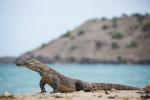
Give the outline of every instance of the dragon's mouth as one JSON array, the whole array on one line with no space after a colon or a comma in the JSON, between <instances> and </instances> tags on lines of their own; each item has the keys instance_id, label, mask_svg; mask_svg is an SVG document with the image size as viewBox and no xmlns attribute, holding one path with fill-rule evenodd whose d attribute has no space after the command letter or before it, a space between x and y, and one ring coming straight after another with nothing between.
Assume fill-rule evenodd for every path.
<instances>
[{"instance_id":1,"label":"dragon's mouth","mask_svg":"<svg viewBox=\"0 0 150 100\"><path fill-rule=\"evenodd\" d=\"M17 63L15 64L18 66L23 66L21 64Z\"/></svg>"},{"instance_id":2,"label":"dragon's mouth","mask_svg":"<svg viewBox=\"0 0 150 100\"><path fill-rule=\"evenodd\" d=\"M19 60L16 62L16 66L23 66L24 64L25 63Z\"/></svg>"}]
</instances>

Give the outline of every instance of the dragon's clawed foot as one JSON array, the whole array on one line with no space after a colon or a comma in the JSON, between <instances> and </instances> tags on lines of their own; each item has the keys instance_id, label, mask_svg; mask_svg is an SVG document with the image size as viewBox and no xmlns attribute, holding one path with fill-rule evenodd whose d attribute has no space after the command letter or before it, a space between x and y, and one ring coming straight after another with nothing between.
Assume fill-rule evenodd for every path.
<instances>
[{"instance_id":1,"label":"dragon's clawed foot","mask_svg":"<svg viewBox=\"0 0 150 100\"><path fill-rule=\"evenodd\" d=\"M38 94L40 94L45 95L46 93L46 91L42 91L37 93Z\"/></svg>"}]
</instances>

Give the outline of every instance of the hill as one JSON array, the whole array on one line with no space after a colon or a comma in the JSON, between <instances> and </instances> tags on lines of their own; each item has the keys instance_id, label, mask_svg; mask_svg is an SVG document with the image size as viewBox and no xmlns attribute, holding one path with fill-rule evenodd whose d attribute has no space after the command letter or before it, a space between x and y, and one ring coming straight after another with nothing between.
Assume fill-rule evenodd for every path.
<instances>
[{"instance_id":1,"label":"hill","mask_svg":"<svg viewBox=\"0 0 150 100\"><path fill-rule=\"evenodd\" d=\"M119 18L107 19L105 18L88 20L80 26L71 31L66 32L66 33L59 38L50 42L46 44L44 44L40 47L32 51L30 51L21 55L20 57L29 56L33 56L45 62L50 63L150 63L150 16L149 14L143 15L138 14L134 14L130 16L125 15Z\"/></svg>"},{"instance_id":2,"label":"hill","mask_svg":"<svg viewBox=\"0 0 150 100\"><path fill-rule=\"evenodd\" d=\"M4 64L15 63L16 59L16 57L9 57L5 56L7 57L0 57L0 65L1 63Z\"/></svg>"}]
</instances>

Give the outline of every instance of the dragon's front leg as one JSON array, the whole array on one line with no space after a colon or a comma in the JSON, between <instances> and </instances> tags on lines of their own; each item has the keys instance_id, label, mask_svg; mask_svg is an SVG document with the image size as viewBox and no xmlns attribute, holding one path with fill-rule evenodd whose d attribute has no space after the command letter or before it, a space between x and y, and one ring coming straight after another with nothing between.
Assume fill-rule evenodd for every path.
<instances>
[{"instance_id":1,"label":"dragon's front leg","mask_svg":"<svg viewBox=\"0 0 150 100\"><path fill-rule=\"evenodd\" d=\"M41 79L39 84L40 86L41 92L39 93L45 93L46 91L44 86L46 85L46 81L43 79Z\"/></svg>"}]
</instances>

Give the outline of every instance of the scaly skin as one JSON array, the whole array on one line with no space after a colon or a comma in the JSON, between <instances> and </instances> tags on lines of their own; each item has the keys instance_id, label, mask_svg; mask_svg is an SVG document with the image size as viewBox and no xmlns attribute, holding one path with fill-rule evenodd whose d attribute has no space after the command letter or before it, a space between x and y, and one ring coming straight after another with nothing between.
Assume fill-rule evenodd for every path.
<instances>
[{"instance_id":1,"label":"scaly skin","mask_svg":"<svg viewBox=\"0 0 150 100\"><path fill-rule=\"evenodd\" d=\"M122 90L140 90L140 88L128 86L116 84L101 83L89 83L81 81L78 81L75 83L76 87L76 88L78 91L83 90L86 92L100 90L109 90L113 89Z\"/></svg>"},{"instance_id":2,"label":"scaly skin","mask_svg":"<svg viewBox=\"0 0 150 100\"><path fill-rule=\"evenodd\" d=\"M121 85L115 84L98 83L90 83L76 79L73 79L69 77L63 75L51 68L39 61L35 59L31 58L23 58L19 59L16 63L17 66L23 66L28 68L36 72L38 72L41 77L40 83L38 84L40 84L41 92L42 93L46 92L45 87L43 87L47 84L50 85L53 89L53 91L54 93L59 92L64 93L77 91L84 90L85 92L89 91L104 90L109 90L113 88L119 90L135 90L139 89L139 88L128 86Z\"/></svg>"}]
</instances>

